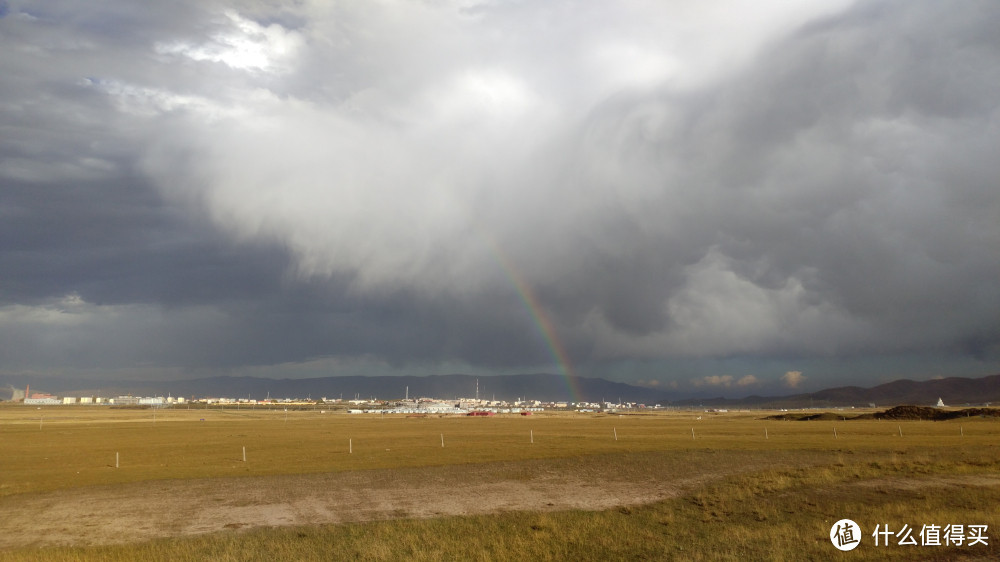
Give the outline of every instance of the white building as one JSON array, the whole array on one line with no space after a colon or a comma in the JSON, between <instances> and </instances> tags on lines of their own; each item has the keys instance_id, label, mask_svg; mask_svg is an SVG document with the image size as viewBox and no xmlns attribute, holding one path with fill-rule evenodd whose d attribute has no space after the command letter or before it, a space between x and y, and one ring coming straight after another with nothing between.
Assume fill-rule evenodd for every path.
<instances>
[{"instance_id":1,"label":"white building","mask_svg":"<svg viewBox=\"0 0 1000 562\"><path fill-rule=\"evenodd\" d=\"M55 397L45 397L41 398L25 398L23 403L26 405L58 405L63 403L57 398Z\"/></svg>"},{"instance_id":2,"label":"white building","mask_svg":"<svg viewBox=\"0 0 1000 562\"><path fill-rule=\"evenodd\" d=\"M442 402L433 402L435 403L421 404L417 410L428 413L450 413L452 414L467 413L467 410L455 406L455 404Z\"/></svg>"}]
</instances>

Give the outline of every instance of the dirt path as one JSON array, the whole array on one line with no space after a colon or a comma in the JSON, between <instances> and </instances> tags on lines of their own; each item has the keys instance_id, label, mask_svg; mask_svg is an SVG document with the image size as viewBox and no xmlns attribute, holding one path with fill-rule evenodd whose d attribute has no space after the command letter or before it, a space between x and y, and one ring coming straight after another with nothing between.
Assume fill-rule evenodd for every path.
<instances>
[{"instance_id":1,"label":"dirt path","mask_svg":"<svg viewBox=\"0 0 1000 562\"><path fill-rule=\"evenodd\" d=\"M719 477L731 471L723 469L677 477L652 472L637 482L634 472L623 479L584 462L577 471L569 463L531 462L439 467L342 473L215 479L162 481L86 488L0 498L0 548L53 545L75 545L125 543L243 528L369 521L406 517L416 518L529 510L600 509L651 502L676 495L711 477Z\"/></svg>"}]
</instances>

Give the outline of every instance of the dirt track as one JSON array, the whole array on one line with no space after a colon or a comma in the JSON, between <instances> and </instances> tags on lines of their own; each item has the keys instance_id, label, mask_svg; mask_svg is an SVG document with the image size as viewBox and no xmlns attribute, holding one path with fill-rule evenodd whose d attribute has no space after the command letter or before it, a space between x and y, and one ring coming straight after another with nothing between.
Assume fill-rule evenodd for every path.
<instances>
[{"instance_id":1,"label":"dirt track","mask_svg":"<svg viewBox=\"0 0 1000 562\"><path fill-rule=\"evenodd\" d=\"M670 479L652 473L639 485L633 476L625 482L586 465L578 471L565 463L534 462L457 466L326 474L165 481L85 488L0 498L0 548L30 546L129 543L161 537L180 536L244 528L350 522L409 517L415 518L528 510L601 509L649 502L676 495L710 477L718 477L729 470Z\"/></svg>"}]
</instances>

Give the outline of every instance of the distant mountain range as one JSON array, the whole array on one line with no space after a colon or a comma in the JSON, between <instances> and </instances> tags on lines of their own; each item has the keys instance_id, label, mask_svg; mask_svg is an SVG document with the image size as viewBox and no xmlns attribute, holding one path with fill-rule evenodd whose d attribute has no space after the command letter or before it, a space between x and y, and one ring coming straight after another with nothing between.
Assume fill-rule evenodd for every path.
<instances>
[{"instance_id":1,"label":"distant mountain range","mask_svg":"<svg viewBox=\"0 0 1000 562\"><path fill-rule=\"evenodd\" d=\"M775 397L752 396L736 399L719 398L705 399L689 399L677 401L672 405L691 406L791 408L838 406L863 406L874 404L879 407L908 404L913 405L935 405L939 398L947 405L961 406L989 403L1000 403L1000 374L979 378L952 377L922 381L915 381L903 379L869 388L849 386L826 389L817 392Z\"/></svg>"},{"instance_id":2,"label":"distant mountain range","mask_svg":"<svg viewBox=\"0 0 1000 562\"><path fill-rule=\"evenodd\" d=\"M216 377L171 381L136 381L84 380L45 376L0 376L0 387L24 389L29 383L34 389L60 395L78 396L93 395L106 397L129 394L137 396L231 397L259 399L270 398L372 398L392 400L404 398L431 397L447 399L476 397L478 385L479 398L503 400L530 398L546 401L629 402L678 406L786 408L878 405L884 407L903 404L934 405L940 397L948 405L976 405L992 402L1000 404L1000 374L979 378L952 377L925 381L899 380L869 388L850 386L827 389L812 393L768 397L676 399L659 390L594 378L576 377L573 392L564 376L551 374L477 376L454 374L424 376L330 377L302 379L273 379L250 377Z\"/></svg>"}]
</instances>

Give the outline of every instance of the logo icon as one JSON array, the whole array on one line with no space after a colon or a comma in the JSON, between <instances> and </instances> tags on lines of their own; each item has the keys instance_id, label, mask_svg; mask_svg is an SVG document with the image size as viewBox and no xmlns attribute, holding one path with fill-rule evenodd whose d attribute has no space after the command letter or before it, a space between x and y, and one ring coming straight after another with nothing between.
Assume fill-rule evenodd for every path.
<instances>
[{"instance_id":1,"label":"logo icon","mask_svg":"<svg viewBox=\"0 0 1000 562\"><path fill-rule=\"evenodd\" d=\"M857 547L860 543L861 533L860 526L852 520L848 519L841 519L832 526L830 532L830 540L836 548L842 551L850 551Z\"/></svg>"}]
</instances>

